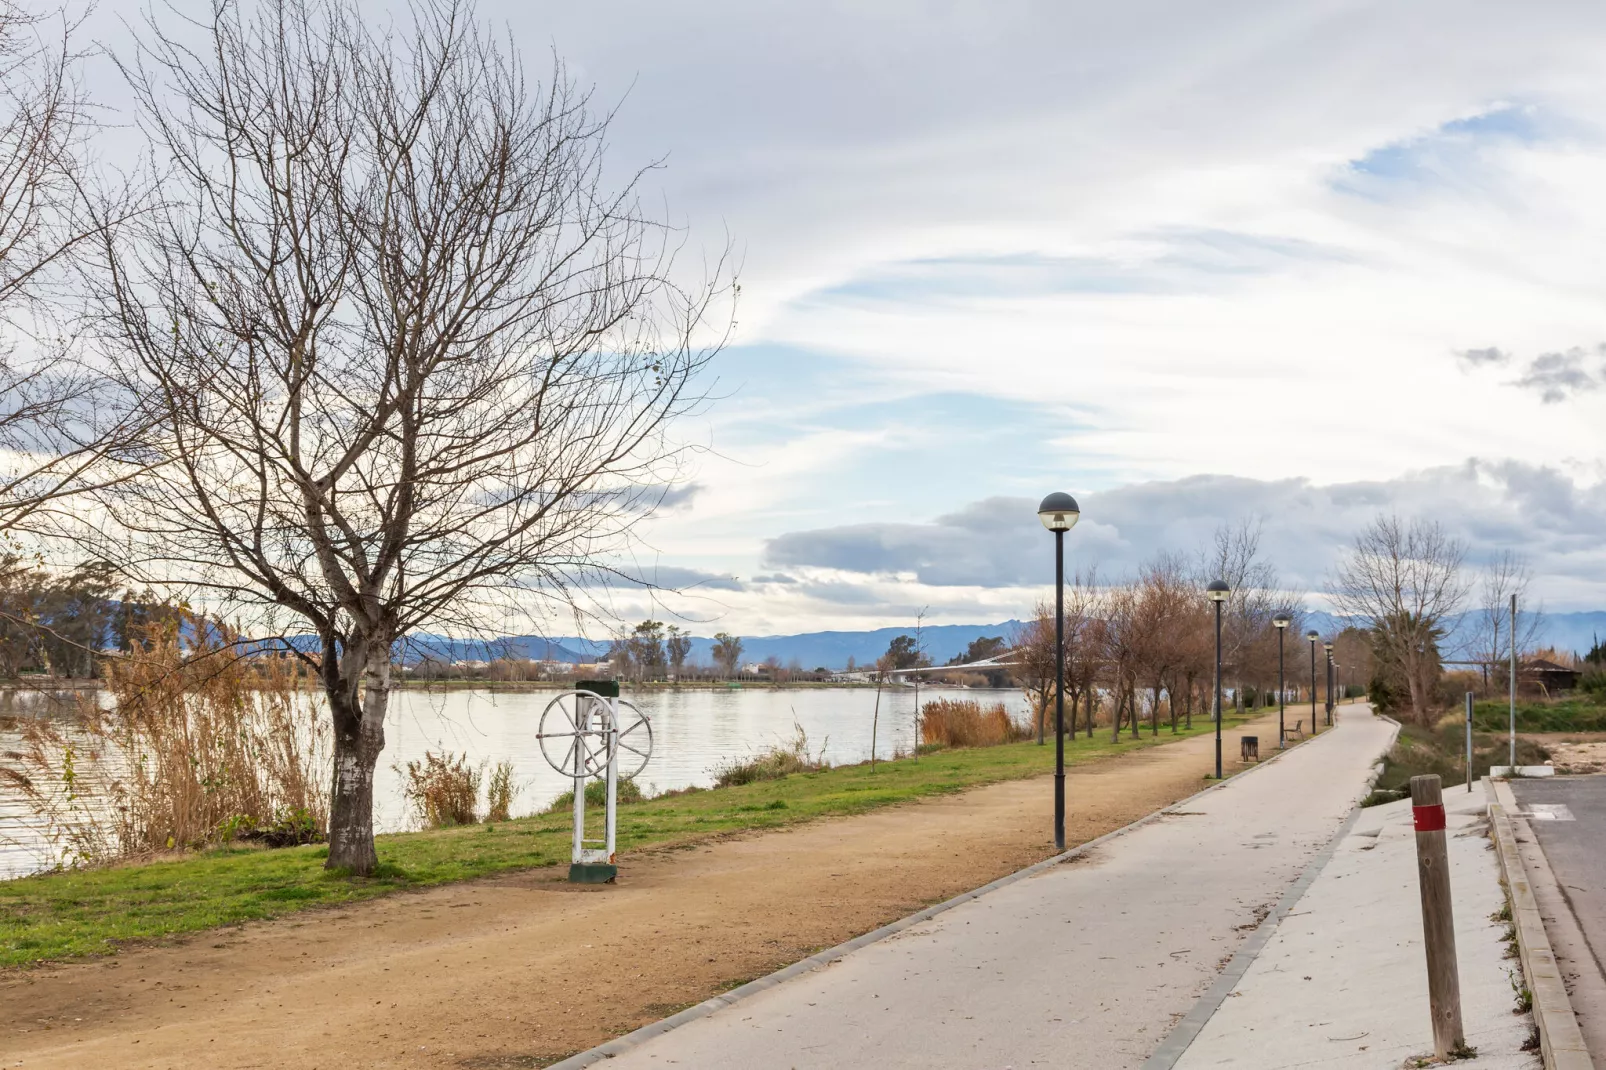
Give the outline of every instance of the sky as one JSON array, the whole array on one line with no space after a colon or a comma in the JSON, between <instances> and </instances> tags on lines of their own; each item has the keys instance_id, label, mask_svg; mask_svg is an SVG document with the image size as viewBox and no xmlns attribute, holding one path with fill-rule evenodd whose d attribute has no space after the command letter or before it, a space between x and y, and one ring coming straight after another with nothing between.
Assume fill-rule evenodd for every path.
<instances>
[{"instance_id":1,"label":"sky","mask_svg":"<svg viewBox=\"0 0 1606 1070\"><path fill-rule=\"evenodd\" d=\"M608 158L619 173L657 161L642 190L684 228L692 261L732 245L743 286L735 331L708 384L719 399L678 431L701 450L672 507L645 529L632 565L676 592L611 591L607 603L625 620L648 614L748 635L895 625L997 621L1027 614L1052 581L1052 541L1033 515L1043 494L1065 489L1082 502L1083 519L1065 541L1071 564L1118 576L1158 550L1194 551L1217 526L1254 517L1284 582L1317 593L1354 532L1382 511L1433 518L1466 540L1474 564L1508 548L1529 556L1545 604L1558 610L1606 607L1606 264L1606 6L1581 2L1273 2L832 3L480 0L540 72L554 54L614 117Z\"/></svg>"}]
</instances>

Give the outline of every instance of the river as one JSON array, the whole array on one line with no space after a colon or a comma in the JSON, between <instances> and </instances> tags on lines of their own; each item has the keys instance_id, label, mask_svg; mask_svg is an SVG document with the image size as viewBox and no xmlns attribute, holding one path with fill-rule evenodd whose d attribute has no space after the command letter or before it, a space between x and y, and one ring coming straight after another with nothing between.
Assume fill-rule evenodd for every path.
<instances>
[{"instance_id":1,"label":"river","mask_svg":"<svg viewBox=\"0 0 1606 1070\"><path fill-rule=\"evenodd\" d=\"M877 692L860 688L676 690L623 692L652 720L655 752L638 780L648 793L712 784L715 766L793 737L795 721L807 734L810 751L837 765L868 759ZM536 740L537 723L553 692L430 691L404 690L393 693L375 791L376 827L381 831L404 830L413 824L403 793L400 766L430 750L467 754L471 763L511 760L520 792L512 809L515 816L539 811L570 786L568 781L545 763ZM30 845L25 814L17 796L0 783L0 879L24 874L38 867L37 852ZM882 759L909 748L913 734L914 692L902 685L882 692L875 752ZM1002 702L1019 717L1028 709L1021 691L921 688L921 701L942 697L972 699L987 705ZM20 694L0 697L0 713L45 713L49 707L48 696ZM0 752L14 743L0 730Z\"/></svg>"}]
</instances>

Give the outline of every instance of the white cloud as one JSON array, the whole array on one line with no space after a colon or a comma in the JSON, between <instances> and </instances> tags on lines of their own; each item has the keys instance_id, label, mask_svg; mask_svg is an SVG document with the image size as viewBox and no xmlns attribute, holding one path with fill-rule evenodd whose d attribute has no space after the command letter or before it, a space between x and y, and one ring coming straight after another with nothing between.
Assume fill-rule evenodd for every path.
<instances>
[{"instance_id":1,"label":"white cloud","mask_svg":"<svg viewBox=\"0 0 1606 1070\"><path fill-rule=\"evenodd\" d=\"M709 576L784 575L795 582L745 581L713 607L747 633L899 621L928 602L947 619L1002 619L1030 608L1041 537L1029 524L977 531L990 499L1032 500L1054 486L1076 490L1089 510L1074 544L1118 563L1196 539L1243 510L1263 512L1284 571L1315 584L1347 534L1381 507L1436 511L1483 548L1529 547L1559 602L1599 602L1595 550L1606 397L1594 356L1567 354L1604 336L1597 253L1606 243L1606 6L1580 1L1516 7L1494 0L1293 4L1271 0L917 4L911 0L782 6L723 0L530 4L482 0L481 14L506 23L538 73L549 42L604 104L623 101L610 141L617 174L667 156L645 191L686 221L694 250L733 235L745 268L739 343L785 356L728 385L742 388L687 434L713 446L696 475L699 489L647 533L661 566Z\"/></svg>"}]
</instances>

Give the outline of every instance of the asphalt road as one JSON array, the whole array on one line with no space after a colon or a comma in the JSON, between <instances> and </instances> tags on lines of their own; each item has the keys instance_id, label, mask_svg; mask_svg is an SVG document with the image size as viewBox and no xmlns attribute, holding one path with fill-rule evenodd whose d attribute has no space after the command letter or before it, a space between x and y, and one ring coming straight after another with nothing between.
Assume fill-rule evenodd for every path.
<instances>
[{"instance_id":1,"label":"asphalt road","mask_svg":"<svg viewBox=\"0 0 1606 1070\"><path fill-rule=\"evenodd\" d=\"M1606 774L1583 777L1561 777L1546 779L1520 779L1509 782L1521 811L1529 815L1529 823L1589 945L1597 964L1606 972Z\"/></svg>"}]
</instances>

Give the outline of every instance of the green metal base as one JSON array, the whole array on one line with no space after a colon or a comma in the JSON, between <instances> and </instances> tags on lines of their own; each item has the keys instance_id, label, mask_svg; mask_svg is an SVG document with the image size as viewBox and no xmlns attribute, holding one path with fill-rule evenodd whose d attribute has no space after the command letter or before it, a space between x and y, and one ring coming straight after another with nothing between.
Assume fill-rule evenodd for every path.
<instances>
[{"instance_id":1,"label":"green metal base","mask_svg":"<svg viewBox=\"0 0 1606 1070\"><path fill-rule=\"evenodd\" d=\"M589 884L601 884L614 882L618 873L616 865L601 863L573 863L570 867L568 880L572 883Z\"/></svg>"}]
</instances>

